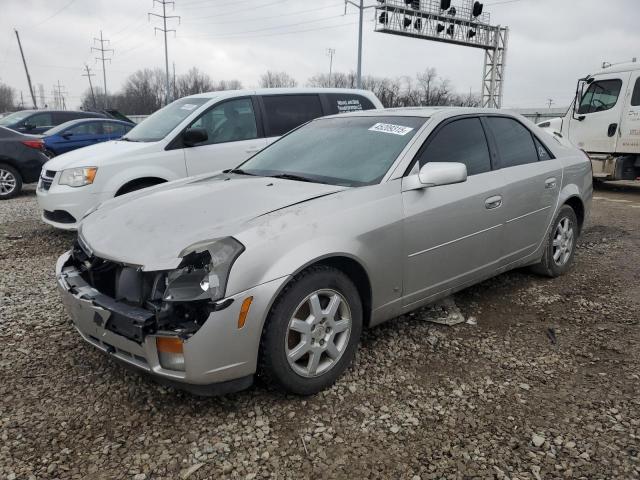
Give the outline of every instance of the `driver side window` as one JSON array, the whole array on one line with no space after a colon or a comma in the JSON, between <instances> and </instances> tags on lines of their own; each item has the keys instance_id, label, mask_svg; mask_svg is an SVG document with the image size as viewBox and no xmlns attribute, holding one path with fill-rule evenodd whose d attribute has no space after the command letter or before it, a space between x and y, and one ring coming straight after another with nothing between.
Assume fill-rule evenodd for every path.
<instances>
[{"instance_id":1,"label":"driver side window","mask_svg":"<svg viewBox=\"0 0 640 480\"><path fill-rule=\"evenodd\" d=\"M613 79L609 80L604 80L591 83L581 99L577 114L587 114L607 110L613 108L617 101L622 85L622 81L618 79Z\"/></svg>"},{"instance_id":2,"label":"driver side window","mask_svg":"<svg viewBox=\"0 0 640 480\"><path fill-rule=\"evenodd\" d=\"M255 116L251 99L245 98L225 102L206 112L191 124L189 128L199 128L203 129L207 132L208 140L198 145L204 145L249 140L257 138L257 128Z\"/></svg>"}]
</instances>

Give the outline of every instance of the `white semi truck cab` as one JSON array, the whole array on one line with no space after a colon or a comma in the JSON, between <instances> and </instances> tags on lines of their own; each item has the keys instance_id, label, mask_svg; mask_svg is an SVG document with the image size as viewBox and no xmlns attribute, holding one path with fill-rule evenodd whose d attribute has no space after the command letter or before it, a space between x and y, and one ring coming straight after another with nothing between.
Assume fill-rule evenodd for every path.
<instances>
[{"instance_id":1,"label":"white semi truck cab","mask_svg":"<svg viewBox=\"0 0 640 480\"><path fill-rule=\"evenodd\" d=\"M588 153L592 161L594 179L607 180L634 180L640 178L640 63L634 62L614 65L578 80L574 100L564 117L555 118L538 124L557 136L563 141L567 141Z\"/></svg>"}]
</instances>

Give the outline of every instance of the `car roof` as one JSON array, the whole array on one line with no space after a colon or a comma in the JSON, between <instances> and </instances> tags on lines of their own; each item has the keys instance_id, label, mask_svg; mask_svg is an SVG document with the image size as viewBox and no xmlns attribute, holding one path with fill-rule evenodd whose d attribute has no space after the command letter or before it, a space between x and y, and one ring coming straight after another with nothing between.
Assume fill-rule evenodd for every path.
<instances>
[{"instance_id":1,"label":"car roof","mask_svg":"<svg viewBox=\"0 0 640 480\"><path fill-rule=\"evenodd\" d=\"M331 93L345 94L345 93L362 95L370 97L374 94L368 90L358 89L334 88L327 88L313 87L311 88L299 87L293 88L267 88L253 89L231 90L225 90L201 93L182 98L224 98L248 95L272 95L293 94L317 93L333 94Z\"/></svg>"},{"instance_id":2,"label":"car roof","mask_svg":"<svg viewBox=\"0 0 640 480\"><path fill-rule=\"evenodd\" d=\"M391 108L380 110L372 110L358 111L333 115L323 118L342 117L361 117L365 116L370 117L393 116L403 117L421 117L428 118L437 114L439 118L445 118L451 116L477 114L497 114L515 117L518 115L506 110L501 110L486 108L456 107L445 106L440 107L409 107Z\"/></svg>"},{"instance_id":3,"label":"car roof","mask_svg":"<svg viewBox=\"0 0 640 480\"><path fill-rule=\"evenodd\" d=\"M99 121L102 122L106 122L127 125L131 125L131 123L120 120L110 118L98 117L92 117L88 118L84 118L71 120L63 123L57 127L65 126L69 127L74 125Z\"/></svg>"}]
</instances>

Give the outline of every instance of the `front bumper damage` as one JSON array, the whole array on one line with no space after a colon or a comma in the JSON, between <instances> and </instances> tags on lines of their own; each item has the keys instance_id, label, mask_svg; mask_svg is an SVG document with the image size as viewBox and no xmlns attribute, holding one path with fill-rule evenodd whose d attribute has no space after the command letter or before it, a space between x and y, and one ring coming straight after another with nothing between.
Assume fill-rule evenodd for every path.
<instances>
[{"instance_id":1,"label":"front bumper damage","mask_svg":"<svg viewBox=\"0 0 640 480\"><path fill-rule=\"evenodd\" d=\"M168 384L198 395L214 395L228 393L246 388L252 384L257 365L257 357L262 327L272 300L286 281L287 277L274 280L228 297L213 304L206 318L202 319L197 327L161 329L159 325L172 325L165 320L158 322L158 313L126 301L118 300L89 284L74 260L71 251L62 255L57 261L56 270L57 283L66 309L70 316L74 326L85 341L119 361L151 375L161 383ZM170 370L161 366L156 343L158 337L179 336L183 341L184 371ZM242 328L237 325L242 303L248 297L253 297L251 308Z\"/></svg>"}]
</instances>

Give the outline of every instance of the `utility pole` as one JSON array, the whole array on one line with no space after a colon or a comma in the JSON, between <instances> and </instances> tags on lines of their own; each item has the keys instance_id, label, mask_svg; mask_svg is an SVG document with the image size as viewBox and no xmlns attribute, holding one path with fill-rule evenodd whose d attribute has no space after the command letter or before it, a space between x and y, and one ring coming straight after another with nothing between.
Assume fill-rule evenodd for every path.
<instances>
[{"instance_id":1,"label":"utility pole","mask_svg":"<svg viewBox=\"0 0 640 480\"><path fill-rule=\"evenodd\" d=\"M550 109L552 105L554 102L552 98L548 98L547 100L548 108Z\"/></svg>"},{"instance_id":2,"label":"utility pole","mask_svg":"<svg viewBox=\"0 0 640 480\"><path fill-rule=\"evenodd\" d=\"M173 92L172 98L176 99L174 98L177 96L176 79L175 62L173 62Z\"/></svg>"},{"instance_id":3,"label":"utility pole","mask_svg":"<svg viewBox=\"0 0 640 480\"><path fill-rule=\"evenodd\" d=\"M14 29L22 59L26 75L31 96L34 107L36 109L38 109L36 99L32 85L31 80L27 66L19 35L17 29Z\"/></svg>"},{"instance_id":4,"label":"utility pole","mask_svg":"<svg viewBox=\"0 0 640 480\"><path fill-rule=\"evenodd\" d=\"M327 56L329 56L330 60L329 76L328 81L329 85L327 86L331 86L332 66L333 62L333 58L335 54L336 50L333 48L328 48L327 51Z\"/></svg>"},{"instance_id":5,"label":"utility pole","mask_svg":"<svg viewBox=\"0 0 640 480\"><path fill-rule=\"evenodd\" d=\"M162 5L162 15L151 12L148 13L148 19L153 16L163 19L163 27L154 27L154 33L160 31L164 33L165 62L166 80L166 104L170 103L171 97L168 55L167 33L172 32L176 33L176 29L167 29L167 19L178 19L178 23L180 23L180 16L166 16L166 6L170 3L174 9L175 7L175 2L168 0L153 0L153 5L158 4Z\"/></svg>"},{"instance_id":6,"label":"utility pole","mask_svg":"<svg viewBox=\"0 0 640 480\"><path fill-rule=\"evenodd\" d=\"M107 61L111 62L111 58L105 58L105 53L109 52L114 53L114 49L105 49L105 43L109 44L110 40L104 39L102 31L100 31L100 38L94 38L94 43L99 42L100 44L100 48L92 46L91 49L100 52L100 57L96 57L96 61L101 59L102 63L103 75L104 97L104 107L106 108L108 104L108 97L106 75L105 62Z\"/></svg>"},{"instance_id":7,"label":"utility pole","mask_svg":"<svg viewBox=\"0 0 640 480\"><path fill-rule=\"evenodd\" d=\"M87 76L90 87L90 90L92 98L92 102L95 110L96 108L97 110L97 105L92 84L91 77L96 75L92 73L91 74L89 66L86 63L85 66L86 73L81 75L82 76Z\"/></svg>"},{"instance_id":8,"label":"utility pole","mask_svg":"<svg viewBox=\"0 0 640 480\"><path fill-rule=\"evenodd\" d=\"M20 99L21 97L20 104L20 109L24 109L24 104L23 93L21 89L20 94Z\"/></svg>"},{"instance_id":9,"label":"utility pole","mask_svg":"<svg viewBox=\"0 0 640 480\"><path fill-rule=\"evenodd\" d=\"M67 92L63 92L63 87L64 88L60 83L59 79L57 82L57 87L55 84L54 87L55 95L57 106L57 108L61 108L66 111L66 103L64 97L65 93Z\"/></svg>"},{"instance_id":10,"label":"utility pole","mask_svg":"<svg viewBox=\"0 0 640 480\"><path fill-rule=\"evenodd\" d=\"M371 8L376 8L375 5L364 6L364 0L359 0L359 3L355 3L354 1L350 0L345 0L345 13L346 15L347 4L350 4L355 7L359 9L359 23L358 46L358 52L357 75L357 87L358 89L362 88L362 48L363 28L363 24L364 10Z\"/></svg>"}]
</instances>

